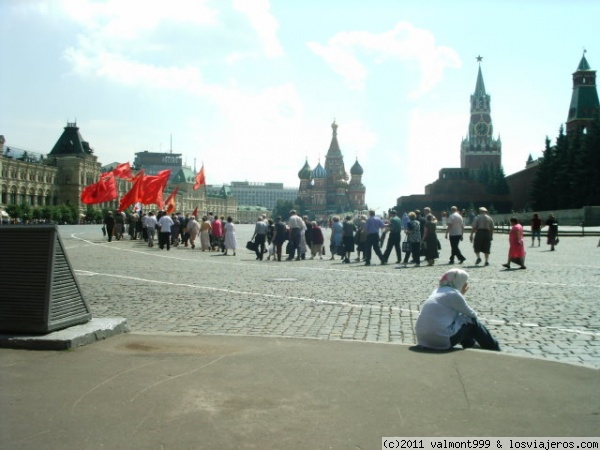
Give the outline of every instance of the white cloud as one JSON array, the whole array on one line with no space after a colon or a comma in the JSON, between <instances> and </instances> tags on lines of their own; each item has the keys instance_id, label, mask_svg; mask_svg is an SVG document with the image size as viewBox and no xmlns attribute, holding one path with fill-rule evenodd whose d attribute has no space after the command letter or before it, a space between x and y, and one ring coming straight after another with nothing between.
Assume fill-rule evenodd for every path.
<instances>
[{"instance_id":1,"label":"white cloud","mask_svg":"<svg viewBox=\"0 0 600 450\"><path fill-rule=\"evenodd\" d=\"M278 20L270 13L270 4L268 0L233 0L233 7L240 12L246 15L251 25L257 34L264 48L266 56L271 57L278 57L284 55L284 51L277 37L277 31L279 27Z\"/></svg>"},{"instance_id":2,"label":"white cloud","mask_svg":"<svg viewBox=\"0 0 600 450\"><path fill-rule=\"evenodd\" d=\"M193 1L181 0L145 0L141 2L134 0L108 0L104 2L97 2L89 0L63 0L64 10L71 19L87 29L96 33L104 39L127 40L137 38L141 33L155 29L162 22L188 23L196 25L213 25L217 23L217 12L208 6L206 1L197 0Z\"/></svg>"},{"instance_id":3,"label":"white cloud","mask_svg":"<svg viewBox=\"0 0 600 450\"><path fill-rule=\"evenodd\" d=\"M363 89L368 73L366 64L373 62L381 64L388 60L399 60L405 62L414 62L418 65L421 77L421 84L413 90L411 96L416 97L432 89L442 78L445 68L459 68L461 64L457 52L448 47L436 45L434 36L430 31L417 28L406 22L399 22L394 29L378 34L362 31L344 32L338 33L329 39L327 46L312 41L306 44L316 54L320 56L330 65L332 70L341 75L351 89Z\"/></svg>"},{"instance_id":4,"label":"white cloud","mask_svg":"<svg viewBox=\"0 0 600 450\"><path fill-rule=\"evenodd\" d=\"M415 193L415 187L422 188L424 194L424 186L433 182L438 179L439 170L443 168L460 168L460 147L462 139L466 133L467 120L464 113L425 112L419 109L413 109L410 114L408 128L407 151L402 153L402 158L396 162L402 165L408 175L404 184L409 188L405 192Z\"/></svg>"}]
</instances>

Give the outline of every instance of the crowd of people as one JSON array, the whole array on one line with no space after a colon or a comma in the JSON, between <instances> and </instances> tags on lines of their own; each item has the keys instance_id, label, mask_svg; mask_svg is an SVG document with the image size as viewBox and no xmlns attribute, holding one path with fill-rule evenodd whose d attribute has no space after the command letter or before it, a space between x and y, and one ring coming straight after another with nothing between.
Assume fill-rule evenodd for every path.
<instances>
[{"instance_id":1,"label":"crowd of people","mask_svg":"<svg viewBox=\"0 0 600 450\"><path fill-rule=\"evenodd\" d=\"M331 261L338 258L344 263L361 262L370 267L375 253L381 265L386 265L393 251L396 256L396 263L405 266L410 262L417 268L423 262L432 267L440 256L441 243L438 238L438 222L429 207L422 211L416 210L399 215L395 210L390 211L388 220L384 221L371 209L367 215L338 217L331 217L329 245L326 245L325 234L318 223L300 215L293 209L286 223L279 216L274 220L262 215L257 218L252 236L247 248L254 250L257 260L287 261L328 257ZM460 269L451 269L442 276L437 287L422 304L415 328L418 346L432 350L448 350L459 344L465 349L477 345L483 349L499 351L501 346L479 319L477 314L467 303L465 297L468 287L469 273ZM122 239L127 229L131 240L142 239L152 248L157 237L160 250L182 245L195 250L198 240L202 251L217 252L228 255L230 251L235 255L238 246L233 219L210 213L197 220L195 215L159 211L156 215L152 212L129 215L109 212L104 220L103 229L109 240ZM471 224L470 238L476 258L475 265L488 265L495 228L494 222L485 207L480 207ZM449 265L463 263L466 259L459 247L465 233L465 216L453 205L450 214L444 217L444 236L450 245ZM503 266L509 270L513 263L525 270L525 249L523 225L514 217L510 221L508 260ZM558 222L552 213L544 223L537 213L531 219L531 246L541 245L541 230L548 226L547 243L553 252L558 242Z\"/></svg>"},{"instance_id":2,"label":"crowd of people","mask_svg":"<svg viewBox=\"0 0 600 450\"><path fill-rule=\"evenodd\" d=\"M173 213L169 214L162 210L156 213L152 211L140 214L134 213L127 216L122 212L113 213L109 211L104 220L102 229L109 242L114 238L118 240L123 239L126 227L131 240L144 240L149 247L153 247L156 239L159 248L169 250L180 245L194 249L198 238L202 251L214 252L218 251L228 256L230 250L234 256L236 254L237 242L235 227L231 215L227 218L210 213L202 217L200 223L194 214Z\"/></svg>"},{"instance_id":3,"label":"crowd of people","mask_svg":"<svg viewBox=\"0 0 600 450\"><path fill-rule=\"evenodd\" d=\"M441 244L438 235L439 222L428 206L422 213L418 210L403 213L401 217L395 210L391 210L385 221L370 210L367 215L332 217L329 224L330 234L328 245L323 231L318 222L309 220L307 216L301 217L294 209L285 223L280 216L274 220L262 214L257 219L249 248L255 251L257 260L290 261L316 258L334 260L338 257L343 263L362 262L366 266L373 265L373 253L382 265L386 265L393 252L396 256L396 263L407 267L409 263L419 268L423 262L432 267L440 257ZM109 241L122 239L127 231L131 240L142 239L152 248L156 240L161 250L181 245L195 249L198 243L202 251L218 251L226 255L236 255L237 242L235 226L232 218L209 213L199 219L193 214L150 212L140 214L108 213L104 221L103 230ZM495 229L495 223L485 207L480 207L472 222L469 236L475 255L475 265L488 266ZM448 264L462 264L466 259L460 248L465 232L465 211L460 212L456 206L452 206L449 215L444 214L442 226L445 238L450 244L450 255ZM515 218L510 218L508 259L502 266L509 270L514 263L521 269L526 269L525 260L526 255L523 225ZM553 252L558 242L558 222L552 213L544 223L538 214L533 214L531 221L531 246L541 245L541 230L547 226L547 243Z\"/></svg>"}]
</instances>

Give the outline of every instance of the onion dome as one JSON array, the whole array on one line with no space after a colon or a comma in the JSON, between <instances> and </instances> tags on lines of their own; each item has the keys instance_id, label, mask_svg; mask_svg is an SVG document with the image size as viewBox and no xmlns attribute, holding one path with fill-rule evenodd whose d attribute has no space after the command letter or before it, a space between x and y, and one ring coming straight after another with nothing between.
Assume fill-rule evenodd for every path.
<instances>
[{"instance_id":1,"label":"onion dome","mask_svg":"<svg viewBox=\"0 0 600 450\"><path fill-rule=\"evenodd\" d=\"M312 177L315 178L326 178L327 176L327 172L319 162L318 164L312 172Z\"/></svg>"},{"instance_id":2,"label":"onion dome","mask_svg":"<svg viewBox=\"0 0 600 450\"><path fill-rule=\"evenodd\" d=\"M356 160L356 161L352 167L351 166L350 173L352 175L363 175L364 172L362 167L358 162L358 160Z\"/></svg>"},{"instance_id":3,"label":"onion dome","mask_svg":"<svg viewBox=\"0 0 600 450\"><path fill-rule=\"evenodd\" d=\"M310 179L311 177L312 171L309 165L308 166L308 161L306 161L304 166L303 167L298 173L298 177L302 180Z\"/></svg>"}]
</instances>

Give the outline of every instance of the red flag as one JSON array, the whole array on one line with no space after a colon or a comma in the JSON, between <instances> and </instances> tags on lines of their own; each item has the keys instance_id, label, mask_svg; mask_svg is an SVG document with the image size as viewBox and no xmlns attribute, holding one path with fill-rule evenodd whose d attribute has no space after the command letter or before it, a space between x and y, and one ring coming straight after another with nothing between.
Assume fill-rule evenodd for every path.
<instances>
[{"instance_id":1,"label":"red flag","mask_svg":"<svg viewBox=\"0 0 600 450\"><path fill-rule=\"evenodd\" d=\"M94 204L101 203L113 200L117 198L117 193L115 179L111 173L109 176L102 176L98 182L87 186L83 190L81 194L81 202L88 204Z\"/></svg>"},{"instance_id":2,"label":"red flag","mask_svg":"<svg viewBox=\"0 0 600 450\"><path fill-rule=\"evenodd\" d=\"M136 175L131 177L132 178L127 179L127 181L134 182L138 181L139 179L144 177L145 175L144 169L141 169Z\"/></svg>"},{"instance_id":3,"label":"red flag","mask_svg":"<svg viewBox=\"0 0 600 450\"><path fill-rule=\"evenodd\" d=\"M143 184L141 188L141 198L137 201L140 201L144 204L155 204L160 208L164 208L163 195L163 191L167 184L171 171L169 168L160 172L155 176L148 176L144 177Z\"/></svg>"},{"instance_id":4,"label":"red flag","mask_svg":"<svg viewBox=\"0 0 600 450\"><path fill-rule=\"evenodd\" d=\"M198 188L202 185L206 185L206 180L205 175L204 166L203 164L200 170L196 176L196 182L193 188L195 190L200 189Z\"/></svg>"},{"instance_id":5,"label":"red flag","mask_svg":"<svg viewBox=\"0 0 600 450\"><path fill-rule=\"evenodd\" d=\"M165 204L167 208L166 210L167 214L171 214L175 209L175 200L178 190L177 186L169 196L165 202Z\"/></svg>"},{"instance_id":6,"label":"red flag","mask_svg":"<svg viewBox=\"0 0 600 450\"><path fill-rule=\"evenodd\" d=\"M118 212L121 212L131 205L132 205L140 201L141 195L142 186L144 182L144 171L142 170L134 177L135 181L134 184L130 190L121 198L118 210Z\"/></svg>"},{"instance_id":7,"label":"red flag","mask_svg":"<svg viewBox=\"0 0 600 450\"><path fill-rule=\"evenodd\" d=\"M196 207L192 213L192 216L197 217L198 211L198 207Z\"/></svg>"},{"instance_id":8,"label":"red flag","mask_svg":"<svg viewBox=\"0 0 600 450\"><path fill-rule=\"evenodd\" d=\"M118 178L128 179L132 178L132 174L130 164L129 162L128 162L117 165L113 170L114 176Z\"/></svg>"}]
</instances>

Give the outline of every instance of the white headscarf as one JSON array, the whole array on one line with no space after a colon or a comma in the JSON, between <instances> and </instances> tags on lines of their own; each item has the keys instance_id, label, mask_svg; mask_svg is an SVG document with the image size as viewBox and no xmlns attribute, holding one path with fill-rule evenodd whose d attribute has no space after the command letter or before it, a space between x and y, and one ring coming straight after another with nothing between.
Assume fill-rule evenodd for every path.
<instances>
[{"instance_id":1,"label":"white headscarf","mask_svg":"<svg viewBox=\"0 0 600 450\"><path fill-rule=\"evenodd\" d=\"M467 282L469 277L468 273L461 269L451 269L444 274L439 281L439 287L449 286L460 291Z\"/></svg>"}]
</instances>

